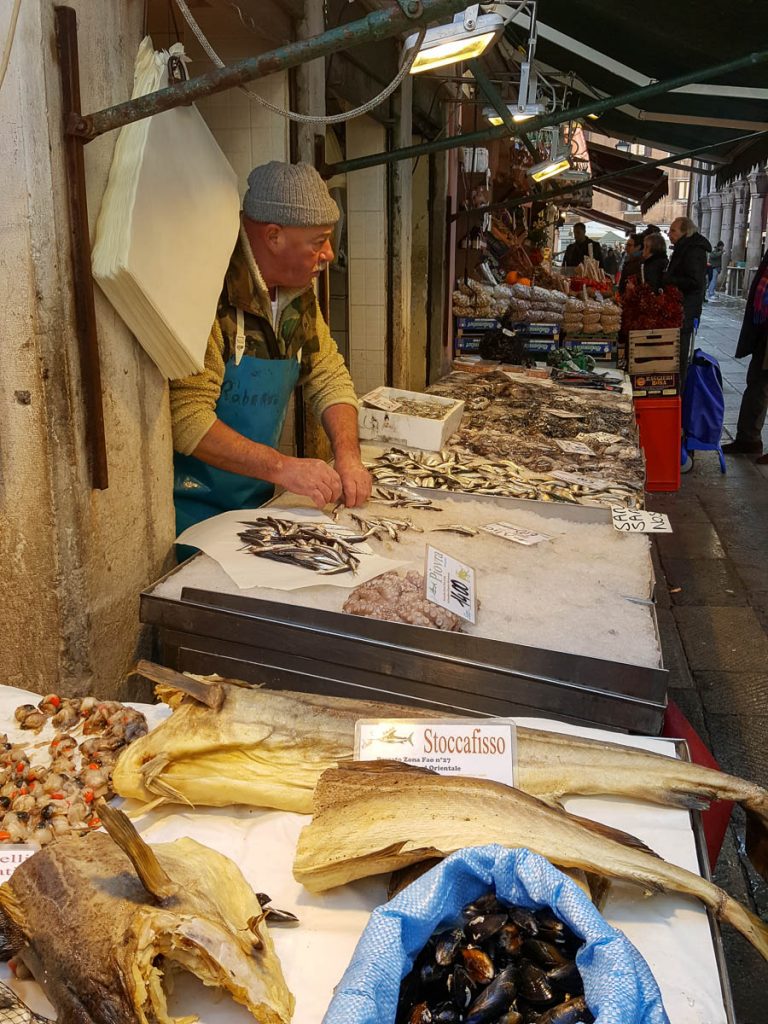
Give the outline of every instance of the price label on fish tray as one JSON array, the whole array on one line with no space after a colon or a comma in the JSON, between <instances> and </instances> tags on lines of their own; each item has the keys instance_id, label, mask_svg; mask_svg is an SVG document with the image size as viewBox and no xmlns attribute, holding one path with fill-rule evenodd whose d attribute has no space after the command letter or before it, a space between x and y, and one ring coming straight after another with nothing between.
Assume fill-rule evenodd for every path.
<instances>
[{"instance_id":1,"label":"price label on fish tray","mask_svg":"<svg viewBox=\"0 0 768 1024\"><path fill-rule=\"evenodd\" d=\"M26 860L37 852L37 848L28 845L20 844L9 844L0 847L0 883L7 881L18 867Z\"/></svg>"},{"instance_id":2,"label":"price label on fish tray","mask_svg":"<svg viewBox=\"0 0 768 1024\"><path fill-rule=\"evenodd\" d=\"M618 506L611 506L613 528L621 532L644 533L669 533L673 532L669 517L665 514L657 512L629 509Z\"/></svg>"},{"instance_id":3,"label":"price label on fish tray","mask_svg":"<svg viewBox=\"0 0 768 1024\"><path fill-rule=\"evenodd\" d=\"M534 545L543 541L550 540L551 536L515 526L507 522L495 522L487 525L482 528L484 531L507 540L527 546Z\"/></svg>"},{"instance_id":4,"label":"price label on fish tray","mask_svg":"<svg viewBox=\"0 0 768 1024\"><path fill-rule=\"evenodd\" d=\"M516 754L516 731L514 723L507 720L447 719L424 720L394 719L362 719L355 723L355 759L360 761L390 759L430 769L444 775L460 775L491 780L511 786L515 784Z\"/></svg>"},{"instance_id":5,"label":"price label on fish tray","mask_svg":"<svg viewBox=\"0 0 768 1024\"><path fill-rule=\"evenodd\" d=\"M393 412L397 410L401 407L401 403L381 393L381 389L377 389L363 397L364 404L373 408L388 412Z\"/></svg>"},{"instance_id":6,"label":"price label on fish tray","mask_svg":"<svg viewBox=\"0 0 768 1024\"><path fill-rule=\"evenodd\" d=\"M427 545L426 552L425 583L425 595L427 600L444 608L472 624L476 622L477 601L474 569L431 546Z\"/></svg>"},{"instance_id":7,"label":"price label on fish tray","mask_svg":"<svg viewBox=\"0 0 768 1024\"><path fill-rule=\"evenodd\" d=\"M570 454L578 454L592 456L596 454L588 445L582 442L559 439L555 439L556 445L563 451Z\"/></svg>"}]
</instances>

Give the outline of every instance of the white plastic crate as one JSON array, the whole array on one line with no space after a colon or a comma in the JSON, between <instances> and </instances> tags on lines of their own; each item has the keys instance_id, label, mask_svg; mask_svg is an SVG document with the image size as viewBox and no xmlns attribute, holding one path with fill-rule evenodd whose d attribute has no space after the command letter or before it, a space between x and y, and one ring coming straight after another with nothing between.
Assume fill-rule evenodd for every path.
<instances>
[{"instance_id":1,"label":"white plastic crate","mask_svg":"<svg viewBox=\"0 0 768 1024\"><path fill-rule=\"evenodd\" d=\"M359 421L359 435L362 440L385 442L421 449L439 451L460 425L464 410L464 402L444 397L384 387L380 387L360 398ZM373 406L383 400L383 404L397 402L399 398L407 398L419 401L428 401L444 407L444 414L440 419L415 416Z\"/></svg>"}]
</instances>

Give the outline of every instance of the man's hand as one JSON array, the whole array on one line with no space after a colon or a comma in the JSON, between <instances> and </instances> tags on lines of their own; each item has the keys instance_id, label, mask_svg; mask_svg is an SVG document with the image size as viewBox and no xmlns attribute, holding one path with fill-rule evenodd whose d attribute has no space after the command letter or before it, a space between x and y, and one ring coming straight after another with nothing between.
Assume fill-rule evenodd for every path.
<instances>
[{"instance_id":1,"label":"man's hand","mask_svg":"<svg viewBox=\"0 0 768 1024\"><path fill-rule=\"evenodd\" d=\"M290 492L310 498L317 508L321 509L327 504L338 501L342 494L342 481L339 473L321 459L303 459L291 457L283 457L281 466L272 481Z\"/></svg>"},{"instance_id":2,"label":"man's hand","mask_svg":"<svg viewBox=\"0 0 768 1024\"><path fill-rule=\"evenodd\" d=\"M347 508L354 508L364 505L370 496L372 483L370 474L363 466L358 456L336 458L335 467L341 481L344 503Z\"/></svg>"}]
</instances>

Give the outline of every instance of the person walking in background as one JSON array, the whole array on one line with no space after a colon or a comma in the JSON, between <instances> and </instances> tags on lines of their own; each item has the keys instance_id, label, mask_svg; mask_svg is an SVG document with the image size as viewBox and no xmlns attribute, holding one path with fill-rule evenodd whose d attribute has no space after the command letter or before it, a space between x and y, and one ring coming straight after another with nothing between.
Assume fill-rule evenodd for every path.
<instances>
[{"instance_id":1,"label":"person walking in background","mask_svg":"<svg viewBox=\"0 0 768 1024\"><path fill-rule=\"evenodd\" d=\"M599 265L603 267L603 254L600 244L587 237L586 226L580 222L575 224L573 228L574 240L565 250L564 267L577 267L587 256L596 259Z\"/></svg>"},{"instance_id":2,"label":"person walking in background","mask_svg":"<svg viewBox=\"0 0 768 1024\"><path fill-rule=\"evenodd\" d=\"M622 263L618 288L619 296L625 293L629 280L639 276L642 256L642 249L643 247L638 235L632 234L627 237L625 245L625 254Z\"/></svg>"},{"instance_id":3,"label":"person walking in background","mask_svg":"<svg viewBox=\"0 0 768 1024\"><path fill-rule=\"evenodd\" d=\"M618 260L614 246L608 246L604 255L603 262L603 269L613 282L618 272Z\"/></svg>"},{"instance_id":4,"label":"person walking in background","mask_svg":"<svg viewBox=\"0 0 768 1024\"><path fill-rule=\"evenodd\" d=\"M707 278L707 264L711 246L708 240L698 232L698 227L690 218L680 217L673 221L669 229L669 237L673 245L673 251L668 268L663 278L663 284L676 286L683 295L683 320L680 342L680 388L682 393L690 360L694 327L701 315Z\"/></svg>"},{"instance_id":5,"label":"person walking in background","mask_svg":"<svg viewBox=\"0 0 768 1024\"><path fill-rule=\"evenodd\" d=\"M750 289L736 352L736 359L752 354L747 374L747 385L742 397L736 436L733 442L721 446L725 454L761 454L763 449L762 431L768 409L768 250L766 250ZM768 464L768 455L761 455L756 461L763 465Z\"/></svg>"},{"instance_id":6,"label":"person walking in background","mask_svg":"<svg viewBox=\"0 0 768 1024\"><path fill-rule=\"evenodd\" d=\"M642 253L641 276L645 284L649 285L655 292L660 290L669 264L666 243L663 236L659 233L652 233L645 236Z\"/></svg>"},{"instance_id":7,"label":"person walking in background","mask_svg":"<svg viewBox=\"0 0 768 1024\"><path fill-rule=\"evenodd\" d=\"M722 269L722 265L724 246L724 242L720 240L711 252L710 251L707 271L708 275L708 279L706 295L706 300L710 300L714 298L719 276Z\"/></svg>"}]
</instances>

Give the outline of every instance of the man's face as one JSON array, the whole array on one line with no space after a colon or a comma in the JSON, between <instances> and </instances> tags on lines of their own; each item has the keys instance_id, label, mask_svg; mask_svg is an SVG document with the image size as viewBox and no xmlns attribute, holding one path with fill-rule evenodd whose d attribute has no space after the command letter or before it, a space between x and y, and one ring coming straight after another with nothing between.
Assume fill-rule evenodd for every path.
<instances>
[{"instance_id":1,"label":"man's face","mask_svg":"<svg viewBox=\"0 0 768 1024\"><path fill-rule=\"evenodd\" d=\"M670 226L668 234L673 246L682 237L681 222L678 220L674 220Z\"/></svg>"},{"instance_id":2,"label":"man's face","mask_svg":"<svg viewBox=\"0 0 768 1024\"><path fill-rule=\"evenodd\" d=\"M322 226L320 227L277 227L270 239L274 268L274 275L281 286L293 288L306 288L335 256L330 241L334 226Z\"/></svg>"},{"instance_id":3,"label":"man's face","mask_svg":"<svg viewBox=\"0 0 768 1024\"><path fill-rule=\"evenodd\" d=\"M586 237L586 231L584 227L578 226L574 226L574 237L577 242L582 242Z\"/></svg>"}]
</instances>

